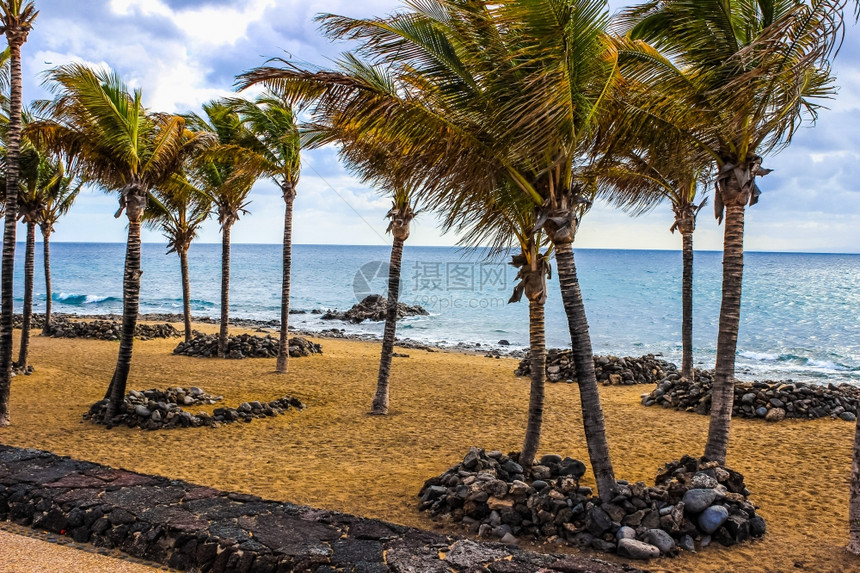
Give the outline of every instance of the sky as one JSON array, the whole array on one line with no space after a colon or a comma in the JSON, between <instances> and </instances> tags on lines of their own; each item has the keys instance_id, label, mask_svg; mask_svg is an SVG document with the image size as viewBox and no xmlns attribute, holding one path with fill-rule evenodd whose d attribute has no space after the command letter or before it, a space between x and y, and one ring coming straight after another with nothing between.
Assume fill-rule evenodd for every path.
<instances>
[{"instance_id":1,"label":"sky","mask_svg":"<svg viewBox=\"0 0 860 573\"><path fill-rule=\"evenodd\" d=\"M199 111L201 104L232 93L235 76L274 57L288 57L297 62L327 66L350 46L323 38L313 19L317 13L330 13L359 17L386 15L401 5L395 0L43 0L35 0L40 13L23 51L24 99L28 101L49 96L41 84L46 70L73 60L112 67L132 86L142 88L145 105L154 111L177 112ZM860 252L860 56L860 28L851 25L834 66L841 94L822 111L815 127L802 127L789 148L765 159L765 166L775 171L758 183L763 191L759 204L746 211L746 250L806 252ZM390 245L384 218L390 203L382 191L363 185L348 173L339 162L335 148L305 151L294 216L294 243ZM681 237L668 232L674 218L667 203L658 206L650 213L635 219L606 205L597 204L583 220L576 245L587 248L680 249ZM125 242L125 219L113 219L117 199L94 187L83 192L70 214L57 225L55 241L98 242ZM250 212L233 227L234 243L280 243L283 231L283 201L275 185L263 180L252 190ZM455 245L457 236L440 234L434 215L424 213L414 222L410 245ZM700 216L695 241L696 249L721 250L722 231L707 209ZM219 242L219 227L213 220L204 226L199 241ZM158 232L144 231L144 241L163 242ZM609 3L613 11L632 3L616 0Z\"/></svg>"}]
</instances>

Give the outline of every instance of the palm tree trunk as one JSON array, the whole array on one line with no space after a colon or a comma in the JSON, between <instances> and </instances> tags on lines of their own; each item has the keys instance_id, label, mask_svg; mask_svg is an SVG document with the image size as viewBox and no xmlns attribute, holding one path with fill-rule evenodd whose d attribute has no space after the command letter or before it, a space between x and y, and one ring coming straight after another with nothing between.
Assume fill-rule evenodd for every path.
<instances>
[{"instance_id":1,"label":"palm tree trunk","mask_svg":"<svg viewBox=\"0 0 860 573\"><path fill-rule=\"evenodd\" d=\"M860 555L860 411L858 411L853 452L852 473L850 488L849 511L849 542L847 550L855 554Z\"/></svg>"},{"instance_id":2,"label":"palm tree trunk","mask_svg":"<svg viewBox=\"0 0 860 573\"><path fill-rule=\"evenodd\" d=\"M557 242L555 247L561 293L570 331L572 348L581 401L583 421L590 461L597 485L598 493L602 499L609 499L615 496L618 487L614 474L610 457L609 448L605 433L605 425L594 368L592 348L581 290L578 281L572 247L569 242Z\"/></svg>"},{"instance_id":3,"label":"palm tree trunk","mask_svg":"<svg viewBox=\"0 0 860 573\"><path fill-rule=\"evenodd\" d=\"M119 407L123 402L131 363L135 330L139 309L140 279L142 272L140 267L141 259L141 227L139 219L135 220L129 218L128 236L123 289L123 309L122 332L117 363L110 390L110 400L106 414L105 423L110 427L112 418L117 414Z\"/></svg>"},{"instance_id":4,"label":"palm tree trunk","mask_svg":"<svg viewBox=\"0 0 860 573\"><path fill-rule=\"evenodd\" d=\"M13 332L13 283L16 230L18 210L18 185L21 127L22 97L22 76L20 50L20 43L10 42L11 85L9 119L7 129L6 186L4 239L2 255L0 289L0 304L2 308L0 315L0 427L10 425L9 409L8 411L12 374Z\"/></svg>"},{"instance_id":5,"label":"palm tree trunk","mask_svg":"<svg viewBox=\"0 0 860 573\"><path fill-rule=\"evenodd\" d=\"M692 233L683 233L683 258L682 315L682 360L681 377L690 380L694 379L693 362L693 345L692 341L693 325L693 240Z\"/></svg>"},{"instance_id":6,"label":"palm tree trunk","mask_svg":"<svg viewBox=\"0 0 860 573\"><path fill-rule=\"evenodd\" d=\"M52 289L50 263L50 231L43 231L43 257L45 281L46 293L46 306L44 323L42 333L45 336L50 335L51 329L52 301Z\"/></svg>"},{"instance_id":7,"label":"palm tree trunk","mask_svg":"<svg viewBox=\"0 0 860 573\"><path fill-rule=\"evenodd\" d=\"M183 311L185 335L185 341L190 342L192 335L191 318L190 295L190 283L188 263L188 254L186 249L178 249L179 259L180 257L181 274L183 301Z\"/></svg>"},{"instance_id":8,"label":"palm tree trunk","mask_svg":"<svg viewBox=\"0 0 860 573\"><path fill-rule=\"evenodd\" d=\"M35 251L35 222L28 221L25 252L25 260L24 295L22 318L22 328L21 339L17 364L18 368L26 371L28 364L28 359L30 332L32 318L34 281Z\"/></svg>"},{"instance_id":9,"label":"palm tree trunk","mask_svg":"<svg viewBox=\"0 0 860 573\"><path fill-rule=\"evenodd\" d=\"M288 331L291 275L291 250L293 206L294 198L291 190L284 192L285 204L285 212L283 245L282 290L280 334L276 367L276 373L286 373L288 368Z\"/></svg>"},{"instance_id":10,"label":"palm tree trunk","mask_svg":"<svg viewBox=\"0 0 860 573\"><path fill-rule=\"evenodd\" d=\"M540 441L544 401L545 374L546 362L544 305L536 301L529 301L530 348L531 368L531 383L527 427L523 449L518 462L524 467L531 467L538 449Z\"/></svg>"},{"instance_id":11,"label":"palm tree trunk","mask_svg":"<svg viewBox=\"0 0 860 573\"><path fill-rule=\"evenodd\" d=\"M743 267L743 243L745 207L741 205L726 206L723 266L722 300L720 313L714 381L713 386L709 430L704 455L708 460L725 463L734 395L734 375L740 313Z\"/></svg>"},{"instance_id":12,"label":"palm tree trunk","mask_svg":"<svg viewBox=\"0 0 860 573\"><path fill-rule=\"evenodd\" d=\"M397 315L397 307L399 296L399 287L401 271L402 256L404 241L395 237L393 243L390 257L387 310L376 392L372 404L371 414L378 415L386 415L389 410L389 376L395 339Z\"/></svg>"},{"instance_id":13,"label":"palm tree trunk","mask_svg":"<svg viewBox=\"0 0 860 573\"><path fill-rule=\"evenodd\" d=\"M231 240L230 238L231 232L231 223L225 223L222 229L222 258L221 281L221 304L220 327L218 345L219 356L224 359L227 355L228 338L229 304L230 259Z\"/></svg>"}]
</instances>

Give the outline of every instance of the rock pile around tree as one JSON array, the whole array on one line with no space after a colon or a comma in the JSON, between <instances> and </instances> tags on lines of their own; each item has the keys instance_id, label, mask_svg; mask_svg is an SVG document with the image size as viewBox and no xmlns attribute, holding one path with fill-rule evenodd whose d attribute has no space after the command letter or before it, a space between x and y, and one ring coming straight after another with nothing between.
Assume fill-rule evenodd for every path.
<instances>
[{"instance_id":1,"label":"rock pile around tree","mask_svg":"<svg viewBox=\"0 0 860 573\"><path fill-rule=\"evenodd\" d=\"M860 398L860 388L848 384L834 385L818 385L795 382L756 381L752 382L735 382L733 416L748 418L761 418L775 423L787 418L815 419L825 417L838 418L851 422L856 420ZM649 394L642 395L642 403L647 406L660 405L664 407L706 415L710 413L713 372L696 370L695 381L681 380L677 374L658 383L657 388Z\"/></svg>"},{"instance_id":2,"label":"rock pile around tree","mask_svg":"<svg viewBox=\"0 0 860 573\"><path fill-rule=\"evenodd\" d=\"M83 321L73 321L60 315L52 318L50 336L56 338L82 338L115 341L120 339L122 334L122 322L105 320ZM180 337L182 333L169 324L144 324L138 323L135 328L135 337L141 340L145 340ZM31 328L41 330L44 326L44 315L40 314L31 316ZM13 321L13 328L21 328L23 324L23 319L21 315L15 315Z\"/></svg>"},{"instance_id":3,"label":"rock pile around tree","mask_svg":"<svg viewBox=\"0 0 860 573\"><path fill-rule=\"evenodd\" d=\"M320 318L323 320L340 320L358 324L365 320L376 321L384 321L386 318L388 303L387 298L380 295L374 294L366 297L361 301L345 312L328 311ZM430 313L418 305L412 306L399 302L397 304L397 320L410 316L425 315Z\"/></svg>"},{"instance_id":4,"label":"rock pile around tree","mask_svg":"<svg viewBox=\"0 0 860 573\"><path fill-rule=\"evenodd\" d=\"M264 337L246 334L228 336L227 358L233 359L254 358L270 358L277 357L279 339L268 335ZM218 334L197 334L190 342L182 342L173 350L174 354L196 357L218 357ZM289 339L289 356L294 358L308 356L312 354L322 354L322 346L301 337L294 337Z\"/></svg>"},{"instance_id":5,"label":"rock pile around tree","mask_svg":"<svg viewBox=\"0 0 860 573\"><path fill-rule=\"evenodd\" d=\"M463 461L440 476L428 480L420 492L420 507L441 519L461 523L473 534L500 539L503 543L515 543L521 538L549 542L562 542L639 559L675 554L681 549L691 552L708 545L713 539L728 547L765 534L765 520L757 515L741 475L718 464L686 456L663 467L658 474L654 487L648 487L643 481L632 484L619 479L617 495L609 501L601 501L589 487L581 487L578 480L586 473L583 462L555 455L545 455L528 471L517 463L517 454L505 455L472 447Z\"/></svg>"},{"instance_id":6,"label":"rock pile around tree","mask_svg":"<svg viewBox=\"0 0 860 573\"><path fill-rule=\"evenodd\" d=\"M658 382L677 370L674 364L656 357L652 353L638 358L628 357L621 358L613 356L594 356L595 373L598 381L606 385L620 385L649 384ZM570 350L549 349L547 353L546 368L546 379L550 382L576 382L576 373L572 355ZM531 376L531 362L529 353L526 354L515 371L516 376Z\"/></svg>"},{"instance_id":7,"label":"rock pile around tree","mask_svg":"<svg viewBox=\"0 0 860 573\"><path fill-rule=\"evenodd\" d=\"M181 405L210 405L222 400L222 396L213 396L196 387L186 388L177 387L163 390L130 391L125 398L119 414L112 419L111 426L125 425L131 428L138 427L149 430L195 427L214 427L239 421L250 422L256 418L265 418L283 414L291 408L300 410L304 408L304 404L296 398L288 396L271 402L244 402L236 408L216 408L211 416L203 411L193 414L182 409ZM109 400L105 399L93 404L90 409L83 417L97 424L103 424Z\"/></svg>"}]
</instances>

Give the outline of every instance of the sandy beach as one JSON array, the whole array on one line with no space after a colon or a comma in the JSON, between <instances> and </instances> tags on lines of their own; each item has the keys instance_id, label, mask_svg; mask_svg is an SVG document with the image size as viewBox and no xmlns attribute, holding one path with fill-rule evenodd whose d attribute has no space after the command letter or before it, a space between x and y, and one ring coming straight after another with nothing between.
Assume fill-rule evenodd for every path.
<instances>
[{"instance_id":1,"label":"sandy beach","mask_svg":"<svg viewBox=\"0 0 860 573\"><path fill-rule=\"evenodd\" d=\"M89 405L102 397L114 367L118 342L34 337L32 344L33 375L13 378L11 409L13 426L0 430L1 443L22 447L32 447L141 472L164 475L220 488L368 516L428 529L446 528L417 511L416 495L423 482L459 461L471 445L506 451L519 450L524 432L529 382L514 376L515 359L407 349L408 358L395 358L391 378L391 415L383 418L367 416L375 384L379 345L367 342L319 338L325 354L291 360L289 375L274 375L274 359L230 361L189 358L170 354L179 339L137 342L128 389L199 386L233 406L248 400L273 400L288 394L300 398L309 407L277 418L221 427L150 432L125 428L106 429L80 420ZM646 566L651 571L851 571L860 568L860 561L843 550L848 537L847 504L854 425L840 420L786 421L776 424L740 419L734 421L727 465L743 473L769 529L763 540L729 548L713 546L698 553L653 561ZM699 454L704 445L707 417L641 406L638 399L651 386L617 386L600 388L617 478L652 483L659 464L687 453ZM541 453L558 453L587 461L576 385L548 384ZM213 325L195 325L200 331L215 332ZM588 472L584 485L594 485Z\"/></svg>"}]
</instances>

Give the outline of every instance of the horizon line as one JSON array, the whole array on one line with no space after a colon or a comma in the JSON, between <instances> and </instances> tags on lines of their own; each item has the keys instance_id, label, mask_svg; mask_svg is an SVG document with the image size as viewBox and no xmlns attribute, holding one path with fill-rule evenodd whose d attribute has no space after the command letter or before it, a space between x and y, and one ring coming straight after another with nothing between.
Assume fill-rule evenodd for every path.
<instances>
[{"instance_id":1,"label":"horizon line","mask_svg":"<svg viewBox=\"0 0 860 573\"><path fill-rule=\"evenodd\" d=\"M821 255L860 255L860 252L814 251L779 251L757 250L744 250L745 254L798 254ZM681 248L673 249L649 248L586 247L574 247L575 250L584 251L631 251L654 252L680 252ZM390 248L390 245L368 244L305 243L293 243L293 246L324 247L367 247ZM482 246L466 247L455 245L409 245L409 248L440 248L466 250L485 250L490 247ZM125 245L125 242L105 241L51 241L52 245L60 244L99 245ZM281 246L282 243L234 242L230 245L263 246ZM221 242L195 242L196 245L220 246ZM145 245L155 245L166 247L167 243L147 241L140 244ZM721 253L721 250L704 250L694 249L694 252L703 253ZM16 241L16 245L26 245L25 241ZM36 244L42 244L44 241L36 241Z\"/></svg>"}]
</instances>

